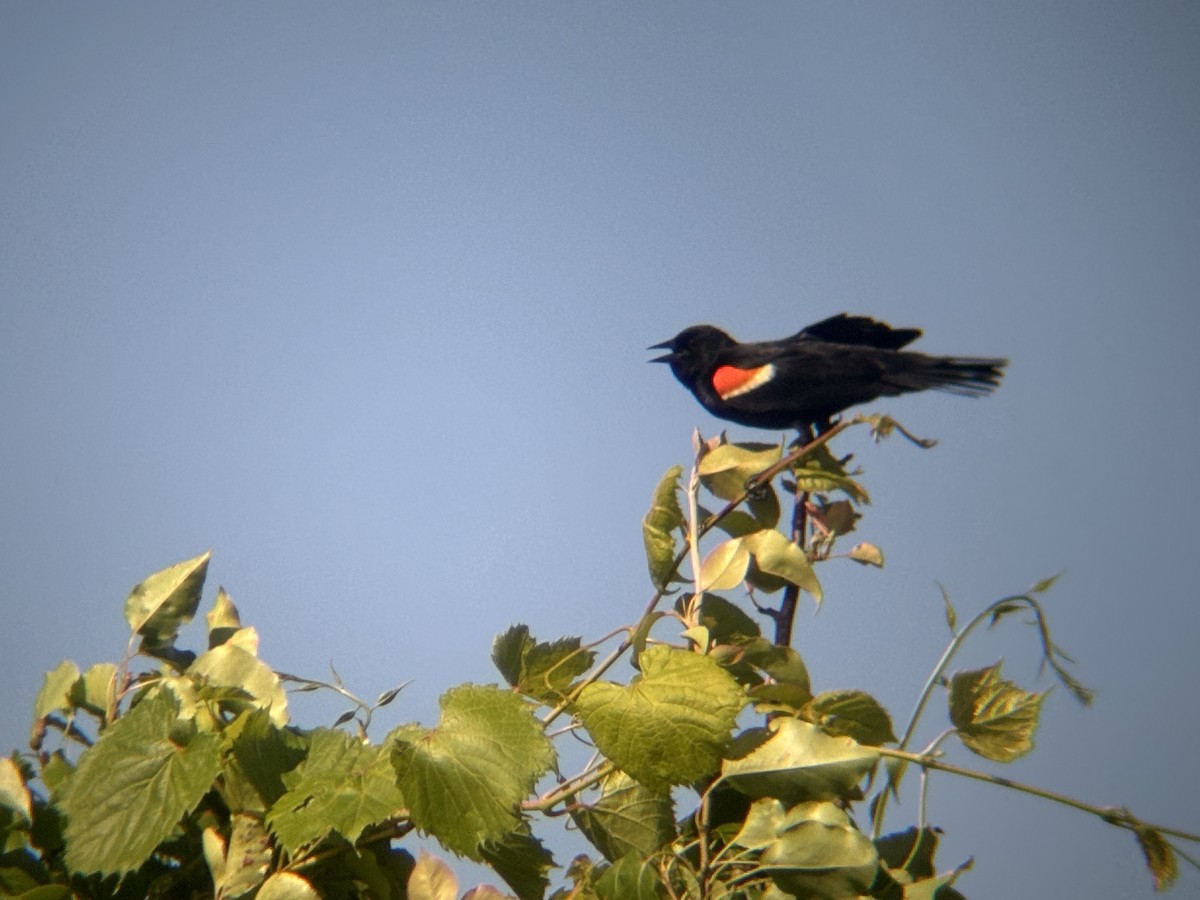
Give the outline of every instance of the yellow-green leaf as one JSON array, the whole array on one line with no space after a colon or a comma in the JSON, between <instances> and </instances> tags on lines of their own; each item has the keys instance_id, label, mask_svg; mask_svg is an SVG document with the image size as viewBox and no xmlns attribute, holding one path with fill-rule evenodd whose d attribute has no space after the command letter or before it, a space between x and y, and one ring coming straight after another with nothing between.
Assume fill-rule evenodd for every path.
<instances>
[{"instance_id":1,"label":"yellow-green leaf","mask_svg":"<svg viewBox=\"0 0 1200 900\"><path fill-rule=\"evenodd\" d=\"M884 565L884 557L882 551L876 546L867 542L861 542L851 549L849 555L851 559L863 564L875 566L882 569Z\"/></svg>"},{"instance_id":2,"label":"yellow-green leaf","mask_svg":"<svg viewBox=\"0 0 1200 900\"><path fill-rule=\"evenodd\" d=\"M699 576L699 591L728 590L738 586L744 579L750 559L749 553L744 544L744 539L730 539L716 546L702 561Z\"/></svg>"},{"instance_id":3,"label":"yellow-green leaf","mask_svg":"<svg viewBox=\"0 0 1200 900\"><path fill-rule=\"evenodd\" d=\"M987 668L957 673L952 677L949 689L950 717L964 745L980 756L999 762L1011 762L1031 750L1045 692L1035 694L1024 691L1000 677L1000 663Z\"/></svg>"},{"instance_id":4,"label":"yellow-green leaf","mask_svg":"<svg viewBox=\"0 0 1200 900\"><path fill-rule=\"evenodd\" d=\"M643 520L643 536L649 571L653 585L660 590L665 590L673 573L672 569L676 553L675 531L682 531L684 524L684 516L678 500L678 482L683 470L677 465L667 471L655 489L650 507Z\"/></svg>"}]
</instances>

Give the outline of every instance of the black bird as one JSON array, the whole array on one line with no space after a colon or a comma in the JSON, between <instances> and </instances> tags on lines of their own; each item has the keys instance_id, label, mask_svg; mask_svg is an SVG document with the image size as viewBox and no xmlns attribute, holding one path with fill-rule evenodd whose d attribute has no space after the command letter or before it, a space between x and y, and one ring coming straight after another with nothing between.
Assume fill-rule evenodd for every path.
<instances>
[{"instance_id":1,"label":"black bird","mask_svg":"<svg viewBox=\"0 0 1200 900\"><path fill-rule=\"evenodd\" d=\"M740 424L763 429L827 430L834 416L847 408L882 397L932 389L968 396L980 396L997 388L1008 360L1001 358L932 356L902 349L923 334L918 328L896 328L870 318L842 313L807 327L792 336L775 342L741 343L713 325L687 327L672 339L648 348L671 351L651 361L668 363L676 377L712 415Z\"/></svg>"}]
</instances>

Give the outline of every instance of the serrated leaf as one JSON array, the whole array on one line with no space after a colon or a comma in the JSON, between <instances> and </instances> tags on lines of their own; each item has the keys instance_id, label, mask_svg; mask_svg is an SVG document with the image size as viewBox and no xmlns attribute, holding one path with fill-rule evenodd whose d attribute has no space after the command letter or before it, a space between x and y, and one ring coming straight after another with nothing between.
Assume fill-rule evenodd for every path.
<instances>
[{"instance_id":1,"label":"serrated leaf","mask_svg":"<svg viewBox=\"0 0 1200 900\"><path fill-rule=\"evenodd\" d=\"M104 731L99 740L80 757L78 766L62 790L58 805L68 818L65 831L67 865L73 872L106 874L127 872L138 868L212 786L219 769L220 737L204 732L187 735L178 725L175 699L166 691L143 700Z\"/></svg>"},{"instance_id":2,"label":"serrated leaf","mask_svg":"<svg viewBox=\"0 0 1200 900\"><path fill-rule=\"evenodd\" d=\"M750 558L743 539L730 539L719 544L702 559L698 582L698 591L728 590L738 586L744 579Z\"/></svg>"},{"instance_id":3,"label":"serrated leaf","mask_svg":"<svg viewBox=\"0 0 1200 900\"><path fill-rule=\"evenodd\" d=\"M956 673L951 680L949 690L950 717L962 742L976 754L997 762L1011 762L1031 750L1045 692L1035 694L1024 691L1000 677L1000 663L986 668Z\"/></svg>"},{"instance_id":4,"label":"serrated leaf","mask_svg":"<svg viewBox=\"0 0 1200 900\"><path fill-rule=\"evenodd\" d=\"M573 707L600 751L619 768L652 789L662 789L669 785L689 783L715 770L745 698L739 684L711 658L659 645L648 647L640 657L641 673L627 687L607 682L596 682L585 688Z\"/></svg>"},{"instance_id":5,"label":"serrated leaf","mask_svg":"<svg viewBox=\"0 0 1200 900\"><path fill-rule=\"evenodd\" d=\"M555 866L552 855L530 831L524 823L521 828L497 841L486 842L481 849L483 859L516 893L521 900L541 900L549 884L548 871Z\"/></svg>"},{"instance_id":6,"label":"serrated leaf","mask_svg":"<svg viewBox=\"0 0 1200 900\"><path fill-rule=\"evenodd\" d=\"M890 717L881 704L870 695L861 691L843 690L823 693L814 697L808 707L809 718L829 734L847 736L862 744L877 745L896 741Z\"/></svg>"},{"instance_id":7,"label":"serrated leaf","mask_svg":"<svg viewBox=\"0 0 1200 900\"><path fill-rule=\"evenodd\" d=\"M481 843L500 839L520 826L517 807L554 761L554 750L527 703L518 696L494 687L467 684L448 690L440 699L442 715L438 726L417 737L397 738L392 760L414 824L437 838L447 849L479 861Z\"/></svg>"},{"instance_id":8,"label":"serrated leaf","mask_svg":"<svg viewBox=\"0 0 1200 900\"><path fill-rule=\"evenodd\" d=\"M1174 850L1158 831L1144 826L1136 826L1134 832L1153 879L1155 890L1162 891L1170 887L1178 878L1178 866Z\"/></svg>"},{"instance_id":9,"label":"serrated leaf","mask_svg":"<svg viewBox=\"0 0 1200 900\"><path fill-rule=\"evenodd\" d=\"M595 655L593 651L581 649L581 639L577 637L565 637L551 643L536 642L525 625L514 625L493 641L492 660L508 683L527 695L546 702L558 704L570 689L575 679L589 669L594 661Z\"/></svg>"},{"instance_id":10,"label":"serrated leaf","mask_svg":"<svg viewBox=\"0 0 1200 900\"><path fill-rule=\"evenodd\" d=\"M72 689L80 675L78 667L72 660L65 660L44 675L42 686L36 696L34 704L34 719L41 719L55 712L68 712L72 709L71 696Z\"/></svg>"},{"instance_id":11,"label":"serrated leaf","mask_svg":"<svg viewBox=\"0 0 1200 900\"><path fill-rule=\"evenodd\" d=\"M750 580L763 590L771 591L783 586L782 584L772 585L756 577L756 573L773 576L785 583L793 584L808 592L819 605L822 599L822 590L811 564L802 548L777 531L765 529L741 539L753 557L754 567Z\"/></svg>"},{"instance_id":12,"label":"serrated leaf","mask_svg":"<svg viewBox=\"0 0 1200 900\"><path fill-rule=\"evenodd\" d=\"M150 576L132 589L125 606L125 617L133 632L141 636L147 647L154 648L172 644L181 626L191 620L198 606L211 555L209 551L192 559L173 565Z\"/></svg>"},{"instance_id":13,"label":"serrated leaf","mask_svg":"<svg viewBox=\"0 0 1200 900\"><path fill-rule=\"evenodd\" d=\"M812 724L795 719L780 718L772 721L768 732L757 731L744 734L731 750L731 754L738 753L743 743L752 747L748 752L725 761L722 771L723 779L751 798L776 797L787 803L829 800L854 797L858 792L858 784L878 759L878 753L848 738L827 735Z\"/></svg>"},{"instance_id":14,"label":"serrated leaf","mask_svg":"<svg viewBox=\"0 0 1200 900\"><path fill-rule=\"evenodd\" d=\"M601 797L593 803L573 808L571 815L585 837L608 861L616 861L632 851L645 858L651 856L675 837L675 826L672 800L669 791L649 789L623 772L617 771L608 776L601 784Z\"/></svg>"},{"instance_id":15,"label":"serrated leaf","mask_svg":"<svg viewBox=\"0 0 1200 900\"><path fill-rule=\"evenodd\" d=\"M849 553L849 558L864 565L870 565L880 568L884 568L884 557L882 551L876 546L867 542L861 542L853 547Z\"/></svg>"},{"instance_id":16,"label":"serrated leaf","mask_svg":"<svg viewBox=\"0 0 1200 900\"><path fill-rule=\"evenodd\" d=\"M642 858L639 854L631 852L614 863L596 880L594 885L595 895L599 900L657 900L665 895L656 870L651 862Z\"/></svg>"},{"instance_id":17,"label":"serrated leaf","mask_svg":"<svg viewBox=\"0 0 1200 900\"><path fill-rule=\"evenodd\" d=\"M307 758L287 781L291 788L275 802L267 813L267 823L278 840L288 852L294 854L302 847L311 846L331 833L336 833L350 843L355 842L366 828L395 816L405 805L405 798L397 787L390 759L390 747L366 744L340 731L319 727L312 734Z\"/></svg>"},{"instance_id":18,"label":"serrated leaf","mask_svg":"<svg viewBox=\"0 0 1200 900\"><path fill-rule=\"evenodd\" d=\"M309 739L289 730L281 729L272 724L268 712L263 709L255 709L242 714L226 728L224 734L227 756L223 773L226 801L234 812L245 811L263 813L287 791L282 777L293 770L307 755Z\"/></svg>"},{"instance_id":19,"label":"serrated leaf","mask_svg":"<svg viewBox=\"0 0 1200 900\"><path fill-rule=\"evenodd\" d=\"M675 531L683 531L685 520L678 499L679 480L683 470L677 464L666 472L654 491L650 508L643 519L643 535L649 571L653 585L660 590L666 589L673 574L673 567L676 551Z\"/></svg>"},{"instance_id":20,"label":"serrated leaf","mask_svg":"<svg viewBox=\"0 0 1200 900\"><path fill-rule=\"evenodd\" d=\"M251 706L268 710L273 723L281 728L289 721L287 697L277 674L254 654L243 649L244 643L239 643L239 635L254 633L254 629L246 628L199 656L186 672L206 684L218 687L234 688L245 692L247 700L226 700L223 705L238 713Z\"/></svg>"}]
</instances>

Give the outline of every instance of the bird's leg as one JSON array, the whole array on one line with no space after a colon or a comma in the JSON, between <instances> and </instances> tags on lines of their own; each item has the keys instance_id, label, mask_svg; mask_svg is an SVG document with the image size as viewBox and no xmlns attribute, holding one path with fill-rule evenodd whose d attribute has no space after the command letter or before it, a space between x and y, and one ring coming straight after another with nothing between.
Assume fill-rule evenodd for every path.
<instances>
[{"instance_id":1,"label":"bird's leg","mask_svg":"<svg viewBox=\"0 0 1200 900\"><path fill-rule=\"evenodd\" d=\"M800 587L789 583L785 589L779 609L772 611L771 616L775 623L775 645L780 646L790 646L791 642L794 619L798 606ZM809 493L800 489L798 481L793 483L794 504L792 517L791 540L807 553L808 509ZM817 437L812 426L806 426L798 430L795 445L802 447L812 442ZM826 430L834 426L826 420Z\"/></svg>"},{"instance_id":2,"label":"bird's leg","mask_svg":"<svg viewBox=\"0 0 1200 900\"><path fill-rule=\"evenodd\" d=\"M807 434L809 441L815 436L821 436L837 425L841 422L841 415L834 417L827 417L813 425L806 426L800 430L800 436L803 437ZM815 425L815 435L812 433Z\"/></svg>"}]
</instances>

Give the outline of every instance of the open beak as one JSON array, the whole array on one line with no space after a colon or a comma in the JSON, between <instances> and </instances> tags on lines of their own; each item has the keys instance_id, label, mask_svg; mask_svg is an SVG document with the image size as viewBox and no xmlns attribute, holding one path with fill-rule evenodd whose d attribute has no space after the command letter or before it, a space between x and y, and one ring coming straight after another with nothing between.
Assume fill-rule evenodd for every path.
<instances>
[{"instance_id":1,"label":"open beak","mask_svg":"<svg viewBox=\"0 0 1200 900\"><path fill-rule=\"evenodd\" d=\"M669 363L673 361L675 357L675 349L673 339L649 346L647 350L666 349L673 351L664 355L648 360L650 362Z\"/></svg>"}]
</instances>

